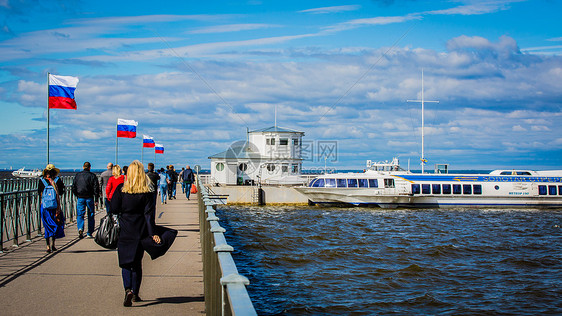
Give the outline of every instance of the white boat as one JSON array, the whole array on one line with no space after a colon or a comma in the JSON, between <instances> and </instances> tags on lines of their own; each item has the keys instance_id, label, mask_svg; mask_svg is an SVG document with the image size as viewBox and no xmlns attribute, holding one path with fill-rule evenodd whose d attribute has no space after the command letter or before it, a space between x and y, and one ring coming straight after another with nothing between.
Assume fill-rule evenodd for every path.
<instances>
[{"instance_id":1,"label":"white boat","mask_svg":"<svg viewBox=\"0 0 562 316\"><path fill-rule=\"evenodd\" d=\"M42 171L37 169L33 170L25 170L25 167L23 167L13 172L12 171L12 175L16 177L27 178L36 178L41 176L42 175Z\"/></svg>"},{"instance_id":2,"label":"white boat","mask_svg":"<svg viewBox=\"0 0 562 316\"><path fill-rule=\"evenodd\" d=\"M423 71L421 99L413 102L421 102L422 107L421 150L421 173L413 173L400 168L398 159L394 158L392 162L375 163L367 162L367 170L363 173L348 173L326 174L313 179L308 186L294 188L308 198L311 203L359 205L373 205L385 208L408 207L440 208L451 207L485 208L493 207L544 208L562 208L562 170L542 171L520 170L496 170L488 174L448 174L448 164L437 164L434 174L424 173L424 167L426 160L424 154L424 103L437 101L425 101L423 95Z\"/></svg>"},{"instance_id":3,"label":"white boat","mask_svg":"<svg viewBox=\"0 0 562 316\"><path fill-rule=\"evenodd\" d=\"M413 173L400 168L395 157L392 163L375 163L363 173L342 173L321 175L312 180L308 186L294 189L307 196L311 203L365 206L378 206L384 208L406 207L411 208L500 208L510 207L517 208L562 208L562 170L542 171L520 170L495 170L488 174L447 174L447 165L439 165L435 173Z\"/></svg>"}]
</instances>

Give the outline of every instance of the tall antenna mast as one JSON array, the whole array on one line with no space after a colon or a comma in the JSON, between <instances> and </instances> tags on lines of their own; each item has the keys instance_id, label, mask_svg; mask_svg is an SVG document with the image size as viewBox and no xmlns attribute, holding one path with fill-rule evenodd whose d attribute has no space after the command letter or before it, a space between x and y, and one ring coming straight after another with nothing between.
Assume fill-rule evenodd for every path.
<instances>
[{"instance_id":1,"label":"tall antenna mast","mask_svg":"<svg viewBox=\"0 0 562 316\"><path fill-rule=\"evenodd\" d=\"M274 125L276 128L277 124L277 103L274 108Z\"/></svg>"},{"instance_id":2,"label":"tall antenna mast","mask_svg":"<svg viewBox=\"0 0 562 316\"><path fill-rule=\"evenodd\" d=\"M425 159L424 150L424 107L425 109L424 103L426 102L439 103L439 101L428 101L424 100L424 84L423 67L422 69L422 83L421 96L421 100L407 100L407 102L421 102L422 109L421 134L421 158L420 156L421 164L421 170L422 174L424 173L424 169L425 163L428 161Z\"/></svg>"}]
</instances>

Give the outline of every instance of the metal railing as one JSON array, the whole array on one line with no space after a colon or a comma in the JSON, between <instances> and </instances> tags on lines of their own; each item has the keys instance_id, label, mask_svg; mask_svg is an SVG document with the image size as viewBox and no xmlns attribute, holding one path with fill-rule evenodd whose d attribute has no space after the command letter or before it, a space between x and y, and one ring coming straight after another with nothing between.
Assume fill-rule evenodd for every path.
<instances>
[{"instance_id":1,"label":"metal railing","mask_svg":"<svg viewBox=\"0 0 562 316\"><path fill-rule=\"evenodd\" d=\"M37 188L38 179L31 179L36 182L32 186L30 179L17 179L27 181L10 181L10 185L13 185L13 188L30 186L33 188L0 193L0 252L4 251L4 243L12 241L14 246L18 247L22 240L30 241L34 232L38 236L42 236L42 224L40 210L39 194ZM65 186L65 191L61 198L61 209L65 216L67 223L74 221L76 209L76 198L71 191L73 176L61 177ZM21 182L18 184L14 183Z\"/></svg>"},{"instance_id":2,"label":"metal railing","mask_svg":"<svg viewBox=\"0 0 562 316\"><path fill-rule=\"evenodd\" d=\"M208 189L202 184L198 176L197 186L198 192L199 212L200 234L203 263L205 301L206 311L207 315L257 315L257 314L248 294L246 287L250 283L247 278L239 274L231 253L235 249L227 243L224 235L225 229L219 225L219 219L216 215L213 202L209 197Z\"/></svg>"}]
</instances>

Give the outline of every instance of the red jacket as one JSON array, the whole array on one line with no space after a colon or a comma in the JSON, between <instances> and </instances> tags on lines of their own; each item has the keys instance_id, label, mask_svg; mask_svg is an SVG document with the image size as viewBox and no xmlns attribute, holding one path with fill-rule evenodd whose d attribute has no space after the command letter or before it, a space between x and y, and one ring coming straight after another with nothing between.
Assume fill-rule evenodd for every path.
<instances>
[{"instance_id":1,"label":"red jacket","mask_svg":"<svg viewBox=\"0 0 562 316\"><path fill-rule=\"evenodd\" d=\"M110 177L106 187L106 195L108 199L110 201L118 185L124 183L124 177L125 176L121 175L117 178L113 177L115 176Z\"/></svg>"}]
</instances>

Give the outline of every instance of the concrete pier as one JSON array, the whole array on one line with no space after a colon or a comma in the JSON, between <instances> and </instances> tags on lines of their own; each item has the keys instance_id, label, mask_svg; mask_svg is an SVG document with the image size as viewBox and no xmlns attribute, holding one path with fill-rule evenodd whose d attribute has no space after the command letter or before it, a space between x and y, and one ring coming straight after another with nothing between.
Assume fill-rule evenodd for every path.
<instances>
[{"instance_id":1,"label":"concrete pier","mask_svg":"<svg viewBox=\"0 0 562 316\"><path fill-rule=\"evenodd\" d=\"M116 250L107 250L97 245L93 239L79 239L75 223L67 224L65 231L67 237L57 240L58 252L47 254L45 240L41 237L35 237L32 241L24 243L18 248L0 254L0 314L5 315L205 315L202 262L199 236L198 211L197 199L187 200L179 193L178 199L169 201L164 205L157 203L156 223L176 229L179 233L175 242L166 255L153 261L146 253L143 260L143 278L140 295L144 302L134 302L132 307L123 307L124 292ZM96 214L96 227L105 212Z\"/></svg>"}]
</instances>

